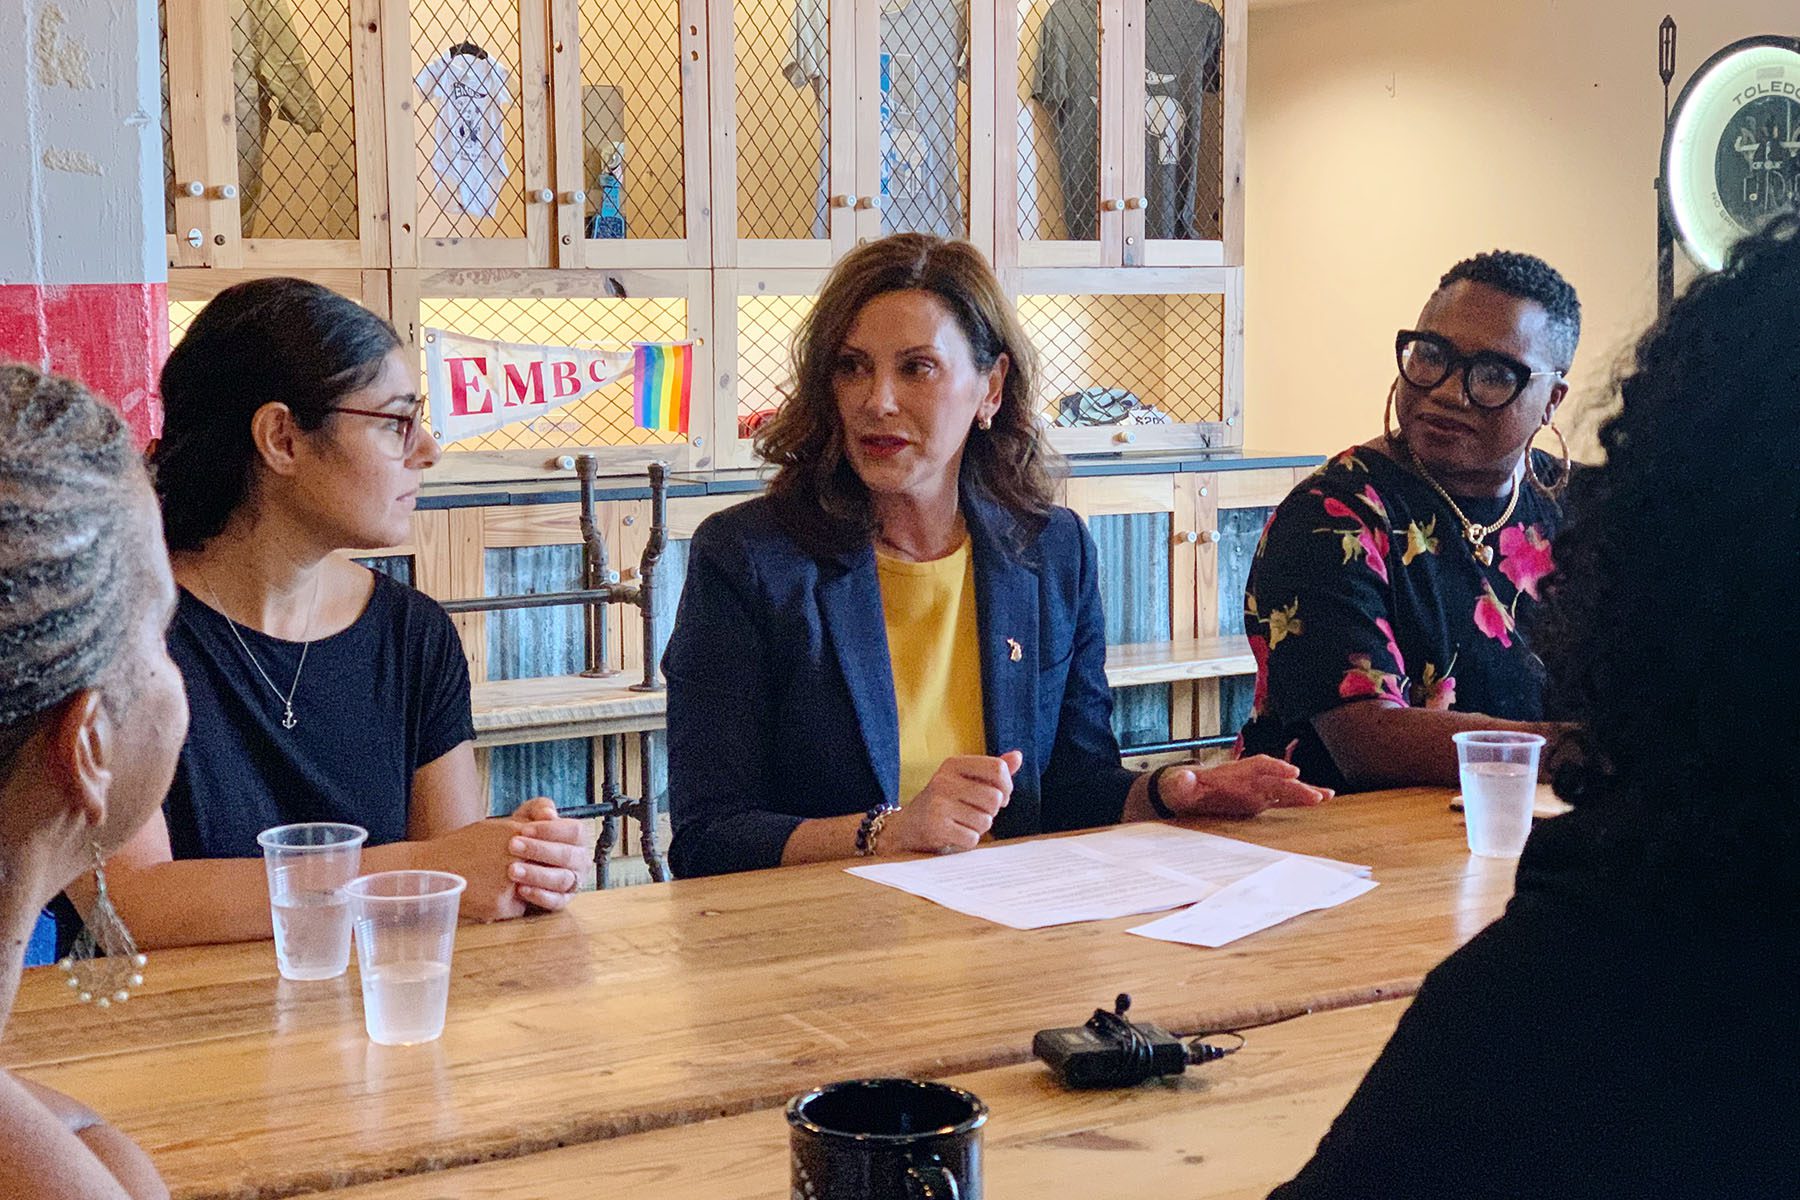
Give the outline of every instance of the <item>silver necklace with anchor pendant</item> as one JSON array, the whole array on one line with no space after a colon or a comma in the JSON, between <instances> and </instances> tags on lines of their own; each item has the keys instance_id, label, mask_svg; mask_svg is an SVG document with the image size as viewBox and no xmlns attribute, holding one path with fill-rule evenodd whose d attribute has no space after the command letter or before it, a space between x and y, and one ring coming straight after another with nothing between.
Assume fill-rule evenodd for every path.
<instances>
[{"instance_id":1,"label":"silver necklace with anchor pendant","mask_svg":"<svg viewBox=\"0 0 1800 1200\"><path fill-rule=\"evenodd\" d=\"M315 588L300 657L290 689L284 695L265 671L243 637L236 622L226 613L214 587L202 570L201 576L213 601L215 609L225 619L235 638L255 670L283 705L284 713L281 723L284 730L292 730L298 725L293 708L293 701L311 643L311 630L316 611L322 573L315 577Z\"/></svg>"}]
</instances>

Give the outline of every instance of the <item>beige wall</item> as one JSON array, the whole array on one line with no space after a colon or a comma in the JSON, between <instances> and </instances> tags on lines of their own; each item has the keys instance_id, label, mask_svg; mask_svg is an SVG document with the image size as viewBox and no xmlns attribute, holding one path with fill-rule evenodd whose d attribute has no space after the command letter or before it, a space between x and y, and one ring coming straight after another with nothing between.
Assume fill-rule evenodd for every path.
<instances>
[{"instance_id":1,"label":"beige wall","mask_svg":"<svg viewBox=\"0 0 1800 1200\"><path fill-rule=\"evenodd\" d=\"M1656 75L1656 26L1666 11L1681 25L1676 89L1715 49L1757 32L1800 32L1800 9L1786 0L1251 0L1247 184L1247 445L1262 448L1330 453L1376 432L1392 374L1391 334L1412 322L1441 272L1463 256L1497 246L1540 254L1565 273L1582 295L1587 326L1572 391L1577 449L1591 444L1591 414L1619 353L1654 312L1656 159L1661 135L1661 86Z\"/></svg>"}]
</instances>

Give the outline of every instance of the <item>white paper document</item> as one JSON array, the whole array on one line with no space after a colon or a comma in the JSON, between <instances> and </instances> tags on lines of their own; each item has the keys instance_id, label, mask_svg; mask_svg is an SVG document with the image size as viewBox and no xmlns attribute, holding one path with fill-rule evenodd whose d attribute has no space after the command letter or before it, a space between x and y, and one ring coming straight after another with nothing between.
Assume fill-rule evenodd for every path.
<instances>
[{"instance_id":1,"label":"white paper document","mask_svg":"<svg viewBox=\"0 0 1800 1200\"><path fill-rule=\"evenodd\" d=\"M1216 948L1301 914L1342 904L1376 887L1376 882L1304 856L1290 856L1224 887L1183 911L1128 931L1152 939Z\"/></svg>"},{"instance_id":2,"label":"white paper document","mask_svg":"<svg viewBox=\"0 0 1800 1200\"><path fill-rule=\"evenodd\" d=\"M1293 855L1216 835L1145 823L1069 838L997 845L943 858L852 867L848 873L931 900L953 910L1021 930L1136 915L1192 904ZM1368 869L1322 859L1305 860L1352 879Z\"/></svg>"}]
</instances>

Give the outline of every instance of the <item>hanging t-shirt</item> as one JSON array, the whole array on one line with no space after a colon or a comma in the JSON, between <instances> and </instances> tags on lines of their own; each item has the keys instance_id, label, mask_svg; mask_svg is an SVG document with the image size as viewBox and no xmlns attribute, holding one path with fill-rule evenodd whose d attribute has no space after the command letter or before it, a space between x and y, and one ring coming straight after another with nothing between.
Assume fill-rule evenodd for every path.
<instances>
[{"instance_id":1,"label":"hanging t-shirt","mask_svg":"<svg viewBox=\"0 0 1800 1200\"><path fill-rule=\"evenodd\" d=\"M426 65L414 80L419 91L435 104L436 114L433 126L434 150L430 164L445 192L465 214L486 219L496 215L501 186L510 173L505 144L504 110L511 102L508 70L492 58L446 52Z\"/></svg>"},{"instance_id":2,"label":"hanging t-shirt","mask_svg":"<svg viewBox=\"0 0 1800 1200\"><path fill-rule=\"evenodd\" d=\"M277 116L314 135L323 129L323 108L310 78L310 65L294 28L294 19L287 0L234 0L231 19L234 78L234 108L239 167L240 210L246 236L254 236L249 224L262 188L265 128ZM165 159L172 165L169 82L165 71L162 96ZM171 172L164 175L170 192L165 199L166 228L174 230L174 178ZM165 44L168 36L166 5L158 5L159 26Z\"/></svg>"},{"instance_id":3,"label":"hanging t-shirt","mask_svg":"<svg viewBox=\"0 0 1800 1200\"><path fill-rule=\"evenodd\" d=\"M168 639L170 654L183 675L191 715L189 732L164 809L174 858L257 856L256 833L279 824L307 821L347 821L368 829L370 846L405 840L414 772L473 737L468 669L456 631L443 609L424 595L378 573L366 609L345 631L312 642L301 669L302 645L238 625L241 645L222 615L183 589ZM295 727L283 727L284 706L246 656L245 644L263 670L285 690L300 672L294 695Z\"/></svg>"},{"instance_id":4,"label":"hanging t-shirt","mask_svg":"<svg viewBox=\"0 0 1800 1200\"><path fill-rule=\"evenodd\" d=\"M1224 26L1218 11L1202 0L1146 0L1145 120L1146 237L1158 239L1198 239L1195 207L1203 137L1204 93L1212 80ZM1053 116L1067 236L1075 241L1098 238L1099 70L1097 7L1093 0L1055 0L1046 14L1040 34L1032 94Z\"/></svg>"},{"instance_id":5,"label":"hanging t-shirt","mask_svg":"<svg viewBox=\"0 0 1800 1200\"><path fill-rule=\"evenodd\" d=\"M962 199L963 165L957 152L958 88L968 75L967 0L882 0L878 67L880 92L880 194L883 232L928 232L949 238L967 235ZM826 197L829 185L826 109L829 56L828 0L796 0L792 18L791 53L782 70L794 87L812 87L819 106L821 137L818 151L814 238L828 237Z\"/></svg>"}]
</instances>

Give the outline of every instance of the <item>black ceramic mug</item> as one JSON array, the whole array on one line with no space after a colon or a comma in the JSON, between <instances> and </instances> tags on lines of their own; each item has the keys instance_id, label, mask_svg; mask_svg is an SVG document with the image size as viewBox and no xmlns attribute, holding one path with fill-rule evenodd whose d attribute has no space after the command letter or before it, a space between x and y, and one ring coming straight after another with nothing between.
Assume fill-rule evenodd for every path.
<instances>
[{"instance_id":1,"label":"black ceramic mug","mask_svg":"<svg viewBox=\"0 0 1800 1200\"><path fill-rule=\"evenodd\" d=\"M790 1131L792 1200L982 1200L981 1132L989 1112L981 1100L967 1091L944 1084L903 1079L867 1079L834 1083L792 1098L786 1110Z\"/></svg>"}]
</instances>

